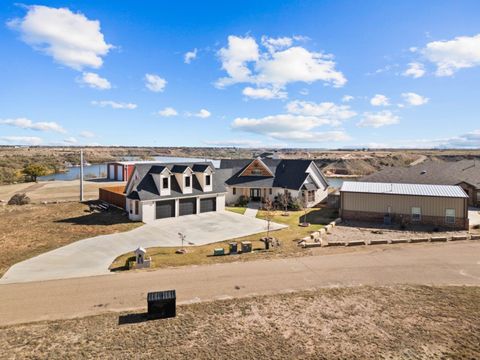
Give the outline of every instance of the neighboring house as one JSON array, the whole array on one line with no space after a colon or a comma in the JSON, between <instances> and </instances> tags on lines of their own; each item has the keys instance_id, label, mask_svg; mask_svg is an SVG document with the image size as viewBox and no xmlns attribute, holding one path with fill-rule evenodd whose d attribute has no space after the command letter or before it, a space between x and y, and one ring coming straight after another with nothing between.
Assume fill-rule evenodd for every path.
<instances>
[{"instance_id":1,"label":"neighboring house","mask_svg":"<svg viewBox=\"0 0 480 360\"><path fill-rule=\"evenodd\" d=\"M157 219L224 210L225 204L225 181L226 171L216 170L211 162L200 162L198 163L181 163L175 164L159 163L153 164L137 163L126 185L126 209L131 220L139 220L147 223Z\"/></svg>"},{"instance_id":2,"label":"neighboring house","mask_svg":"<svg viewBox=\"0 0 480 360\"><path fill-rule=\"evenodd\" d=\"M369 182L388 182L399 183L422 184L457 185L463 188L469 198L469 206L480 206L480 162L476 160L462 160L460 161L445 162L441 161L427 161L411 167L403 167L387 168L371 175L362 178L362 181Z\"/></svg>"},{"instance_id":3,"label":"neighboring house","mask_svg":"<svg viewBox=\"0 0 480 360\"><path fill-rule=\"evenodd\" d=\"M127 181L130 177L133 172L135 165L140 164L154 164L159 162L157 161L116 161L114 162L109 162L105 165L107 165L107 170L106 177L108 180L119 181Z\"/></svg>"},{"instance_id":4,"label":"neighboring house","mask_svg":"<svg viewBox=\"0 0 480 360\"><path fill-rule=\"evenodd\" d=\"M357 182L344 182L340 190L340 216L345 220L354 220L384 223L409 224L420 224L459 229L469 229L468 212L468 196L460 186L442 185L412 184Z\"/></svg>"},{"instance_id":5,"label":"neighboring house","mask_svg":"<svg viewBox=\"0 0 480 360\"><path fill-rule=\"evenodd\" d=\"M255 159L243 159L221 160L220 168L229 170L232 174L226 181L227 194L226 199L227 204L234 204L238 201L240 196L248 197L251 201L263 201L267 198L274 202L276 196L288 192L292 198L306 198L307 202L307 207L311 207L325 200L328 194L328 183L321 171L312 160L293 160L263 159L257 158Z\"/></svg>"}]
</instances>

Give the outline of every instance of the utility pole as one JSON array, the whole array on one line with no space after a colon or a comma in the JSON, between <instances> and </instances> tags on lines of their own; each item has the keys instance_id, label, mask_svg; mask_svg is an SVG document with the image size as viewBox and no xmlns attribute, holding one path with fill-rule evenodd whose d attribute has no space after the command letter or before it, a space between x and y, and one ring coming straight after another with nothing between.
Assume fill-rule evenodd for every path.
<instances>
[{"instance_id":1,"label":"utility pole","mask_svg":"<svg viewBox=\"0 0 480 360\"><path fill-rule=\"evenodd\" d=\"M83 182L83 168L84 164L83 153L83 149L81 149L80 152L80 202L82 202L84 201Z\"/></svg>"}]
</instances>

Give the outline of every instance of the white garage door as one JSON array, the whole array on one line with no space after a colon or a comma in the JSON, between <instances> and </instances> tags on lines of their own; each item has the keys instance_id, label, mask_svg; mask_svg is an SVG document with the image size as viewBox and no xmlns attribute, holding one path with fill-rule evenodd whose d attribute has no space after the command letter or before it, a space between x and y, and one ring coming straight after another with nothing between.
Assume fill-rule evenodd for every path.
<instances>
[{"instance_id":1,"label":"white garage door","mask_svg":"<svg viewBox=\"0 0 480 360\"><path fill-rule=\"evenodd\" d=\"M122 165L118 165L117 168L117 180L119 181L123 181L123 167Z\"/></svg>"},{"instance_id":2,"label":"white garage door","mask_svg":"<svg viewBox=\"0 0 480 360\"><path fill-rule=\"evenodd\" d=\"M114 164L110 164L109 167L109 174L108 179L113 180L115 180L115 166Z\"/></svg>"}]
</instances>

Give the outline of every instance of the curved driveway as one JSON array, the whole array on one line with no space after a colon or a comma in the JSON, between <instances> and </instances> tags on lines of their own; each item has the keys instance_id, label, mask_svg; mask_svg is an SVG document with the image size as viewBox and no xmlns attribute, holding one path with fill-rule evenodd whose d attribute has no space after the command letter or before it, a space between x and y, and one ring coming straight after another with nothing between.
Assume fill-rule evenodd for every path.
<instances>
[{"instance_id":1,"label":"curved driveway","mask_svg":"<svg viewBox=\"0 0 480 360\"><path fill-rule=\"evenodd\" d=\"M198 245L202 245L241 237L266 231L266 222L260 219L248 217L227 211L206 213L159 220L127 232L99 236L78 241L65 246L13 265L0 280L0 284L80 277L109 274L108 268L117 256L134 250L138 247L172 247L181 246L178 234L180 232L186 235L186 241ZM286 226L271 222L270 226L271 230L277 230Z\"/></svg>"}]
</instances>

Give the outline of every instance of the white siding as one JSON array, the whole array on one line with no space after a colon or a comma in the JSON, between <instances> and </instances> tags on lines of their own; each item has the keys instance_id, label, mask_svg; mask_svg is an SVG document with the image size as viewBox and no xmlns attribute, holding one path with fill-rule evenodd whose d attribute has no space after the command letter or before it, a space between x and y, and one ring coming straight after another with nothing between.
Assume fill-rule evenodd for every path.
<instances>
[{"instance_id":1,"label":"white siding","mask_svg":"<svg viewBox=\"0 0 480 360\"><path fill-rule=\"evenodd\" d=\"M225 209L225 195L223 194L221 194L217 196L216 201L216 211L224 211Z\"/></svg>"}]
</instances>

